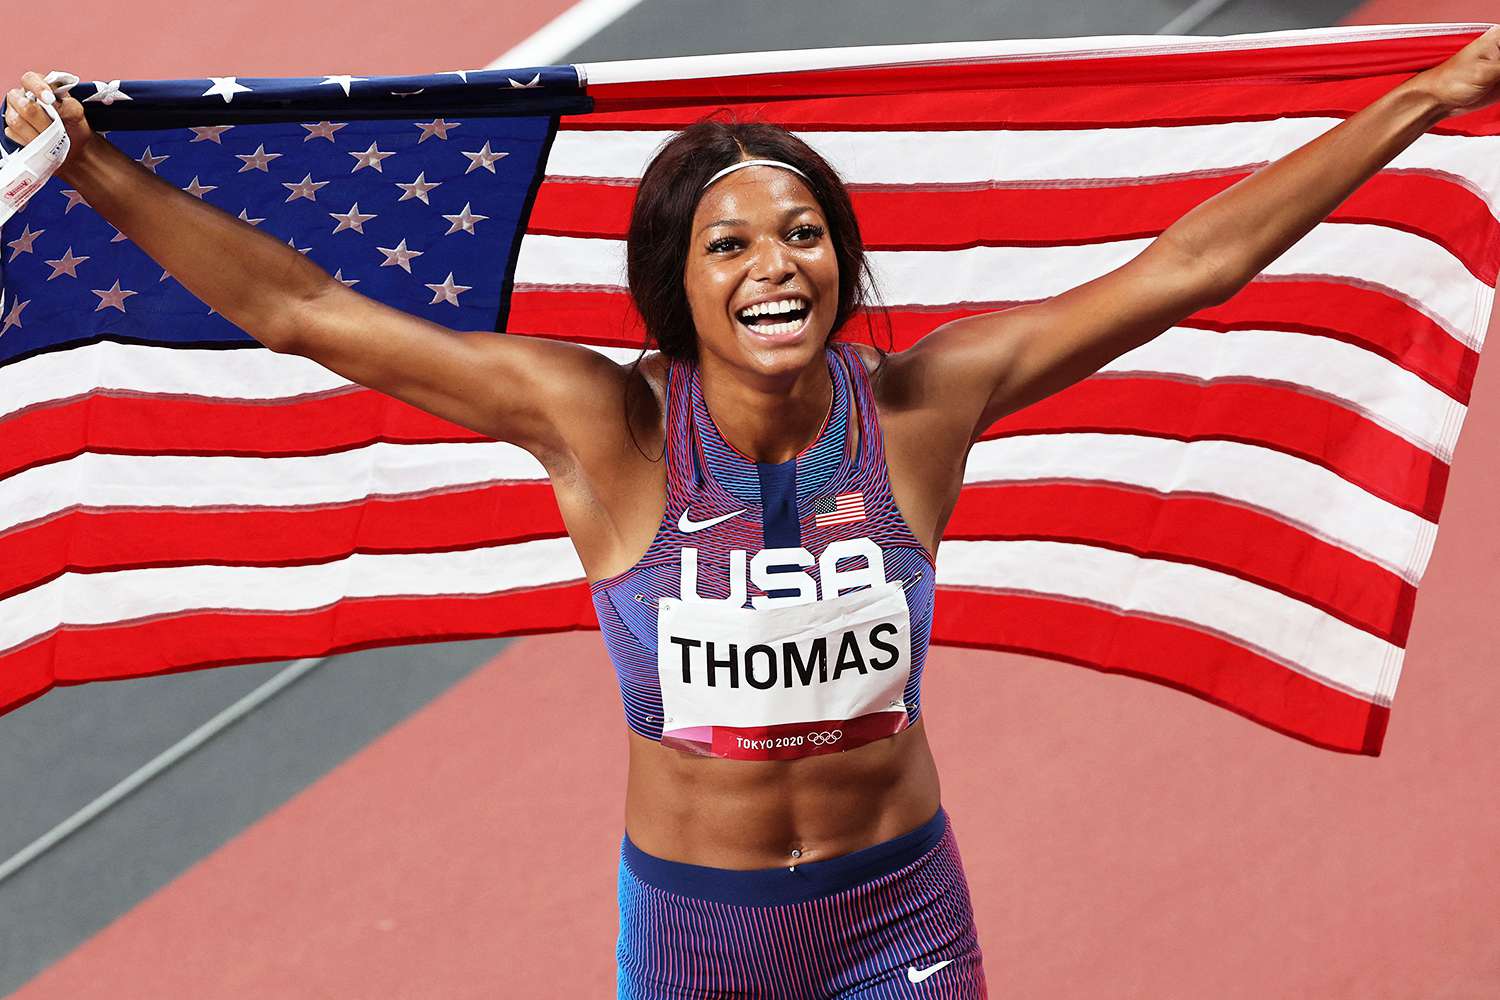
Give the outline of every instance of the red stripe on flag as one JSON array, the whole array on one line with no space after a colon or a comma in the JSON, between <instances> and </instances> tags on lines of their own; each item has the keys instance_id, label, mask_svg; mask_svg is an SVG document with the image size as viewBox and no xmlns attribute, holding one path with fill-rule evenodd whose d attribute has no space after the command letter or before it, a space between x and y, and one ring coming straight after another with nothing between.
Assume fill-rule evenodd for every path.
<instances>
[{"instance_id":1,"label":"red stripe on flag","mask_svg":"<svg viewBox=\"0 0 1500 1000\"><path fill-rule=\"evenodd\" d=\"M1259 278L1226 303L1193 315L1182 325L1210 329L1274 329L1328 337L1366 349L1404 367L1462 403L1468 403L1479 354L1456 340L1432 319L1398 299L1375 290L1327 281ZM625 289L525 288L513 293L507 329L605 345L641 347L645 332ZM866 324L856 317L846 328L845 338L905 349L942 324L963 317L1010 307L1017 303L977 303L966 305L928 307L894 306L888 312L893 343L886 344L883 322L876 321L873 342Z\"/></svg>"},{"instance_id":2,"label":"red stripe on flag","mask_svg":"<svg viewBox=\"0 0 1500 1000\"><path fill-rule=\"evenodd\" d=\"M1141 489L1103 482L1049 482L1039 483L972 484L963 488L943 535L944 540L1040 540L1095 545L1136 555L1199 565L1244 579L1304 602L1398 646L1406 646L1417 589L1379 565L1262 512L1209 497L1158 494Z\"/></svg>"},{"instance_id":3,"label":"red stripe on flag","mask_svg":"<svg viewBox=\"0 0 1500 1000\"><path fill-rule=\"evenodd\" d=\"M1194 207L1249 175L1241 170L1230 174L1129 183L987 186L967 185L851 189L866 248L872 250L947 250L983 246L1059 246L1155 237ZM1334 222L1380 224L1432 240L1457 257L1476 277L1493 287L1500 267L1500 229L1483 199L1454 180L1418 172L1386 171L1365 184L1329 217ZM551 179L541 185L528 225L528 233L591 238L625 239L636 189L633 184Z\"/></svg>"},{"instance_id":4,"label":"red stripe on flag","mask_svg":"<svg viewBox=\"0 0 1500 1000\"><path fill-rule=\"evenodd\" d=\"M64 571L93 572L206 563L251 566L287 566L326 563L357 553L387 554L432 551L454 551L561 536L566 533L549 482L469 487L408 497L363 499L341 504L296 509L108 510L75 510L0 535L8 558L0 565L0 601L57 577Z\"/></svg>"},{"instance_id":5,"label":"red stripe on flag","mask_svg":"<svg viewBox=\"0 0 1500 1000\"><path fill-rule=\"evenodd\" d=\"M1476 31L1466 31L1423 36L1246 48L1205 46L1197 51L1146 52L1138 55L1043 57L979 58L940 65L926 64L760 73L737 76L589 85L596 112L613 113L666 104L710 110L720 106L728 94L739 105L838 96L875 96L1014 88L1024 94L1037 87L1056 87L1063 65L1068 78L1085 88L1109 90L1124 85L1156 84L1239 85L1252 78L1306 82L1408 74L1436 66L1478 36ZM1486 113L1485 121L1495 122L1495 115Z\"/></svg>"},{"instance_id":6,"label":"red stripe on flag","mask_svg":"<svg viewBox=\"0 0 1500 1000\"><path fill-rule=\"evenodd\" d=\"M1091 432L1140 434L1184 441L1226 440L1267 447L1322 465L1384 500L1435 522L1439 517L1450 466L1427 451L1340 404L1281 385L1232 382L1204 384L1165 377L1100 374L1087 379L1001 419L984 433L984 440L1028 433Z\"/></svg>"},{"instance_id":7,"label":"red stripe on flag","mask_svg":"<svg viewBox=\"0 0 1500 1000\"><path fill-rule=\"evenodd\" d=\"M578 582L485 595L433 597L348 598L308 612L253 612L191 611L130 623L60 629L0 657L0 714L32 700L55 685L159 675L226 665L332 655L373 647L597 628L588 585Z\"/></svg>"},{"instance_id":8,"label":"red stripe on flag","mask_svg":"<svg viewBox=\"0 0 1500 1000\"><path fill-rule=\"evenodd\" d=\"M1170 127L1298 117L1347 118L1409 78L1410 70L1353 79L1309 80L1305 67L1296 82L1201 82L1178 88L1133 84L1110 76L1107 85L1080 76L1075 86L1058 86L1055 75L1043 84L1013 91L1001 89L950 90L934 101L921 91L885 93L875 102L861 96L771 100L759 94L741 97L729 91L664 107L634 106L582 116L564 116L559 126L565 130L677 130L715 110L726 109L741 120L767 120L798 131L964 131L986 128L1013 130L1061 130L1151 126ZM1495 135L1497 116L1485 111L1444 121L1431 131L1450 134ZM593 85L591 96L605 89ZM1453 52L1463 43L1455 38Z\"/></svg>"},{"instance_id":9,"label":"red stripe on flag","mask_svg":"<svg viewBox=\"0 0 1500 1000\"><path fill-rule=\"evenodd\" d=\"M286 566L325 563L356 553L387 554L426 551L455 551L562 536L565 531L548 483L529 483L410 498L384 499L302 510L194 511L75 511L11 533L5 541L16 556L0 567L0 600L49 581L66 571L94 572L207 563L248 566ZM1385 569L1269 515L1210 497L1161 495L1116 483L974 483L963 489L943 537L950 540L1035 539L1081 543L1196 564L1241 577L1308 603L1398 645L1405 645L1416 590Z\"/></svg>"},{"instance_id":10,"label":"red stripe on flag","mask_svg":"<svg viewBox=\"0 0 1500 1000\"><path fill-rule=\"evenodd\" d=\"M1227 640L1180 624L1153 620L1052 597L995 593L940 587L933 623L933 640L946 644L1030 654L1150 680L1181 690L1309 743L1338 751L1379 755L1390 710L1338 690Z\"/></svg>"},{"instance_id":11,"label":"red stripe on flag","mask_svg":"<svg viewBox=\"0 0 1500 1000\"><path fill-rule=\"evenodd\" d=\"M458 443L491 441L488 437L432 415L382 393L358 386L313 398L253 402L194 397L99 392L26 410L0 420L0 480L35 466L84 453L158 455L207 455L276 457L324 455L375 443Z\"/></svg>"}]
</instances>

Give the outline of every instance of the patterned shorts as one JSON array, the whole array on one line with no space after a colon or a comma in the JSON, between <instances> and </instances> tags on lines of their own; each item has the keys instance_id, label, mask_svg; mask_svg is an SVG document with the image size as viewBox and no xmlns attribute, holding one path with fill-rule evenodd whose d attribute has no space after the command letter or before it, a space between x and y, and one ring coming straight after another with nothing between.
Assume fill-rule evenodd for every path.
<instances>
[{"instance_id":1,"label":"patterned shorts","mask_svg":"<svg viewBox=\"0 0 1500 1000\"><path fill-rule=\"evenodd\" d=\"M828 998L915 998L966 1000L987 997L981 956L965 874L947 814L941 808L927 824L897 838L839 857L785 868L740 871L677 863L645 854L626 837L622 843L619 879L618 997L622 1000L693 1000L728 997L767 1000L822 1000Z\"/></svg>"}]
</instances>

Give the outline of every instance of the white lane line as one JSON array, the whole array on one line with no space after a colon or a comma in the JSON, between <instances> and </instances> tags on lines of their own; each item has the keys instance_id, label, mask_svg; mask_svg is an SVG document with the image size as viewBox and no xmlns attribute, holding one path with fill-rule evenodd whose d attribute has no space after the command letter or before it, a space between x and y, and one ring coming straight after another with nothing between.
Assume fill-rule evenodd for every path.
<instances>
[{"instance_id":1,"label":"white lane line","mask_svg":"<svg viewBox=\"0 0 1500 1000\"><path fill-rule=\"evenodd\" d=\"M643 0L580 0L528 38L499 56L484 68L491 69L552 65L639 4Z\"/></svg>"},{"instance_id":2,"label":"white lane line","mask_svg":"<svg viewBox=\"0 0 1500 1000\"><path fill-rule=\"evenodd\" d=\"M284 669L198 727L0 865L1 883L196 749L306 674L326 658L307 658L299 661Z\"/></svg>"},{"instance_id":3,"label":"white lane line","mask_svg":"<svg viewBox=\"0 0 1500 1000\"><path fill-rule=\"evenodd\" d=\"M1154 34L1165 35L1176 35L1188 33L1196 29L1235 0L1198 0L1191 6L1157 30Z\"/></svg>"}]
</instances>

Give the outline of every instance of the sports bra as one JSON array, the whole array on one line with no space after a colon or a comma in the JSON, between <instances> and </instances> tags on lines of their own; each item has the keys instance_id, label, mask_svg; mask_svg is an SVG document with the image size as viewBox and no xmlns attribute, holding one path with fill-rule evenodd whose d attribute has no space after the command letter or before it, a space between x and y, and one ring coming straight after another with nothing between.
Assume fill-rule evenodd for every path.
<instances>
[{"instance_id":1,"label":"sports bra","mask_svg":"<svg viewBox=\"0 0 1500 1000\"><path fill-rule=\"evenodd\" d=\"M648 550L632 568L591 585L593 603L618 679L627 722L633 732L687 753L734 759L773 760L841 752L900 732L919 719L921 676L930 634L934 596L934 565L893 501L873 394L864 364L851 346L833 343L825 353L834 389L829 415L815 441L785 463L757 463L724 440L705 405L696 363L673 360L667 372L666 415L667 499L662 521Z\"/></svg>"}]
</instances>

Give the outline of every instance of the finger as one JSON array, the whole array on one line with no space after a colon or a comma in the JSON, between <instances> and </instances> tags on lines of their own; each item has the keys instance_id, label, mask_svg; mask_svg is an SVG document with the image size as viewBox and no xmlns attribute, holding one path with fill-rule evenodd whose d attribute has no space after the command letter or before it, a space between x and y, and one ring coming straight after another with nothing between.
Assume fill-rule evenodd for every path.
<instances>
[{"instance_id":1,"label":"finger","mask_svg":"<svg viewBox=\"0 0 1500 1000\"><path fill-rule=\"evenodd\" d=\"M11 102L15 107L21 119L27 122L39 131L44 130L51 121L42 108L37 98L28 90L17 89L12 92L14 97Z\"/></svg>"},{"instance_id":2,"label":"finger","mask_svg":"<svg viewBox=\"0 0 1500 1000\"><path fill-rule=\"evenodd\" d=\"M35 99L47 104L55 103L56 97L51 88L40 74L35 72L27 72L22 75L21 81L22 85Z\"/></svg>"},{"instance_id":3,"label":"finger","mask_svg":"<svg viewBox=\"0 0 1500 1000\"><path fill-rule=\"evenodd\" d=\"M7 95L5 114L6 135L16 142L23 144L29 143L40 132L29 123L19 112L17 107L20 91L12 90Z\"/></svg>"}]
</instances>

